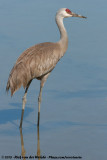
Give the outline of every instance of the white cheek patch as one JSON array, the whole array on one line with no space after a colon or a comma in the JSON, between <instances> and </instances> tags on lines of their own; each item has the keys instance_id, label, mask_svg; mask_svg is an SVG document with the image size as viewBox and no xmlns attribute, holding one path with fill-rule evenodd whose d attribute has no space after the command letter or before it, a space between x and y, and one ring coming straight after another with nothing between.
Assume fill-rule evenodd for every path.
<instances>
[{"instance_id":1,"label":"white cheek patch","mask_svg":"<svg viewBox=\"0 0 107 160\"><path fill-rule=\"evenodd\" d=\"M64 17L71 17L71 15L65 11L63 13Z\"/></svg>"}]
</instances>

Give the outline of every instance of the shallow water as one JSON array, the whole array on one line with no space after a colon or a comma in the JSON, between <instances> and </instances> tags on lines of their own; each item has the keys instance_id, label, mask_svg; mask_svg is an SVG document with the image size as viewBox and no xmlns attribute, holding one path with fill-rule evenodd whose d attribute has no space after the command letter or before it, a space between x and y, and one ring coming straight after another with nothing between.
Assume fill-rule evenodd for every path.
<instances>
[{"instance_id":1,"label":"shallow water","mask_svg":"<svg viewBox=\"0 0 107 160\"><path fill-rule=\"evenodd\" d=\"M43 0L37 1L12 0L8 1L0 0L0 74L1 72L0 81L0 98L1 96L0 106L0 159L20 159L20 156L26 156L26 159L38 159L33 157L41 155L41 159L45 156L45 159L54 159L48 156L53 156L57 159L63 157L71 157L70 159L74 159L73 157L82 157L83 160L94 160L107 159L107 79L107 52L106 48L107 36L107 23L106 19L107 11L106 7L107 3L105 0L84 1L56 0L50 2L49 0L41 1ZM63 20L68 33L69 39L69 46L67 52L52 72L45 85L43 92L41 108L40 127L38 132L37 125L37 114L38 110L37 106L37 102L39 90L39 81L34 80L31 85L28 92L22 132L19 129L22 104L22 98L24 91L22 87L12 98L4 92L9 73L18 56L27 48L39 42L52 41L58 41L59 37L59 32L55 23L54 18L56 11L63 7L67 7L73 11L88 17L86 20L77 18L70 18ZM5 156L11 156L9 157L3 157Z\"/></svg>"}]
</instances>

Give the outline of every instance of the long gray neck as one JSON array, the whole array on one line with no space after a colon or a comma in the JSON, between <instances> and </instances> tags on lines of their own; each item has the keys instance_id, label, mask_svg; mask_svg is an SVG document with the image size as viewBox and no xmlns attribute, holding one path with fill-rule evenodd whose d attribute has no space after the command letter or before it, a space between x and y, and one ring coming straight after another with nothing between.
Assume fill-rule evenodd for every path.
<instances>
[{"instance_id":1,"label":"long gray neck","mask_svg":"<svg viewBox=\"0 0 107 160\"><path fill-rule=\"evenodd\" d=\"M60 33L60 39L58 43L60 44L64 55L64 53L65 53L68 47L68 38L66 30L63 23L63 17L62 17L58 15L56 15L56 22L58 26Z\"/></svg>"}]
</instances>

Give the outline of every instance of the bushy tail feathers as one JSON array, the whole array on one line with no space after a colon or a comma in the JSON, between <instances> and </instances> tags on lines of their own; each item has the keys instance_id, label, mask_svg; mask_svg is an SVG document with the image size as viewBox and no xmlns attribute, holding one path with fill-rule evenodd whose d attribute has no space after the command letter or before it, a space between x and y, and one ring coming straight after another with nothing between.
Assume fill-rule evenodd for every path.
<instances>
[{"instance_id":1,"label":"bushy tail feathers","mask_svg":"<svg viewBox=\"0 0 107 160\"><path fill-rule=\"evenodd\" d=\"M8 92L10 88L11 91L11 95L12 97L14 93L23 85L24 89L26 87L31 78L31 76L26 67L23 63L18 63L20 64L15 65L11 71L10 75L9 76L6 88L7 93Z\"/></svg>"},{"instance_id":2,"label":"bushy tail feathers","mask_svg":"<svg viewBox=\"0 0 107 160\"><path fill-rule=\"evenodd\" d=\"M10 86L9 80L8 80L6 88L6 92L8 93Z\"/></svg>"}]
</instances>

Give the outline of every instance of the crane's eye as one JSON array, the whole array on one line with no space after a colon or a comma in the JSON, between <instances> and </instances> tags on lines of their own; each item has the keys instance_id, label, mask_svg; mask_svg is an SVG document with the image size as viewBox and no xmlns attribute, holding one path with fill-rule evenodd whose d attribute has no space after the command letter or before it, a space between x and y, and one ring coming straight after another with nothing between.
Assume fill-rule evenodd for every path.
<instances>
[{"instance_id":1,"label":"crane's eye","mask_svg":"<svg viewBox=\"0 0 107 160\"><path fill-rule=\"evenodd\" d=\"M64 10L69 14L73 13L68 9Z\"/></svg>"}]
</instances>

